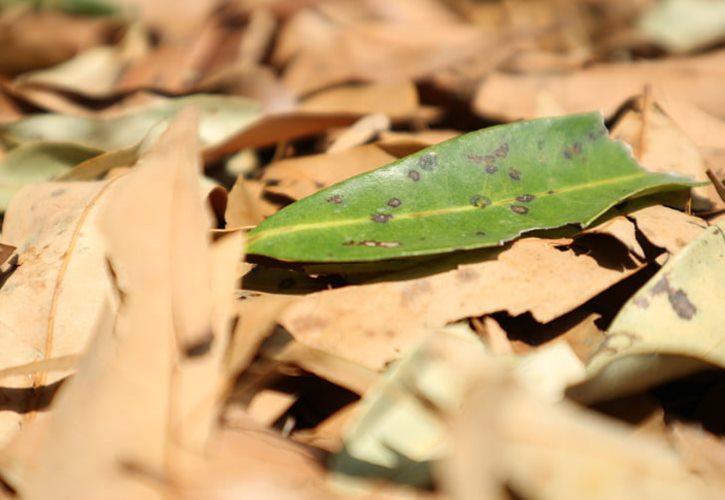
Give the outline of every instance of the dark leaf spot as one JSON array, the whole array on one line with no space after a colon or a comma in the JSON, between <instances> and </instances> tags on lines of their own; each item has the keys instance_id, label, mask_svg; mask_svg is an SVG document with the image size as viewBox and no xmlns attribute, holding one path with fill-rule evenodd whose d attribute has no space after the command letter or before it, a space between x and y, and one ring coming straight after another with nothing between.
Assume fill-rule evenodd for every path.
<instances>
[{"instance_id":1,"label":"dark leaf spot","mask_svg":"<svg viewBox=\"0 0 725 500\"><path fill-rule=\"evenodd\" d=\"M581 143L575 143L572 145L566 147L563 151L563 155L567 160L571 159L575 156L581 155L582 149Z\"/></svg>"},{"instance_id":2,"label":"dark leaf spot","mask_svg":"<svg viewBox=\"0 0 725 500\"><path fill-rule=\"evenodd\" d=\"M498 168L494 165L488 165L485 169L485 171L489 174L493 174L497 172L498 170Z\"/></svg>"},{"instance_id":3,"label":"dark leaf spot","mask_svg":"<svg viewBox=\"0 0 725 500\"><path fill-rule=\"evenodd\" d=\"M316 188L320 189L325 187L326 185L325 183L318 181L314 181L314 184Z\"/></svg>"},{"instance_id":4,"label":"dark leaf spot","mask_svg":"<svg viewBox=\"0 0 725 500\"><path fill-rule=\"evenodd\" d=\"M549 195L553 195L556 194L556 191L554 190L550 190L546 193Z\"/></svg>"},{"instance_id":5,"label":"dark leaf spot","mask_svg":"<svg viewBox=\"0 0 725 500\"><path fill-rule=\"evenodd\" d=\"M415 170L410 170L408 173L408 177L414 181L414 182L418 182L419 181L421 177L419 172Z\"/></svg>"},{"instance_id":6,"label":"dark leaf spot","mask_svg":"<svg viewBox=\"0 0 725 500\"><path fill-rule=\"evenodd\" d=\"M401 206L402 203L400 199L396 198L390 198L392 199L388 200L387 205L392 208L396 208L400 206Z\"/></svg>"},{"instance_id":7,"label":"dark leaf spot","mask_svg":"<svg viewBox=\"0 0 725 500\"><path fill-rule=\"evenodd\" d=\"M326 199L326 202L330 203L341 204L343 201L342 195L336 194Z\"/></svg>"},{"instance_id":8,"label":"dark leaf spot","mask_svg":"<svg viewBox=\"0 0 725 500\"><path fill-rule=\"evenodd\" d=\"M668 300L676 314L682 319L691 320L697 311L696 307L689 299L686 293L681 289L673 289L669 283L667 276L665 276L657 282L650 293L653 297L660 294L667 294Z\"/></svg>"},{"instance_id":9,"label":"dark leaf spot","mask_svg":"<svg viewBox=\"0 0 725 500\"><path fill-rule=\"evenodd\" d=\"M380 223L386 223L391 219L394 217L390 214L380 213L376 214L372 214L371 219L373 222Z\"/></svg>"},{"instance_id":10,"label":"dark leaf spot","mask_svg":"<svg viewBox=\"0 0 725 500\"><path fill-rule=\"evenodd\" d=\"M668 294L668 298L672 307L680 318L688 320L692 319L697 310L694 304L689 299L686 293L682 289L678 289Z\"/></svg>"},{"instance_id":11,"label":"dark leaf spot","mask_svg":"<svg viewBox=\"0 0 725 500\"><path fill-rule=\"evenodd\" d=\"M348 240L342 244L348 246L361 246L375 248L395 248L401 246L401 243L397 241L385 241L367 240L363 240L359 242L353 241Z\"/></svg>"},{"instance_id":12,"label":"dark leaf spot","mask_svg":"<svg viewBox=\"0 0 725 500\"><path fill-rule=\"evenodd\" d=\"M508 143L504 143L496 149L494 153L495 156L499 158L504 158L508 155L509 149L509 145Z\"/></svg>"},{"instance_id":13,"label":"dark leaf spot","mask_svg":"<svg viewBox=\"0 0 725 500\"><path fill-rule=\"evenodd\" d=\"M281 182L279 179L269 178L264 180L264 184L269 187L278 186Z\"/></svg>"},{"instance_id":14,"label":"dark leaf spot","mask_svg":"<svg viewBox=\"0 0 725 500\"><path fill-rule=\"evenodd\" d=\"M519 214L526 214L530 211L527 207L519 205L510 205L510 208L514 213Z\"/></svg>"},{"instance_id":15,"label":"dark leaf spot","mask_svg":"<svg viewBox=\"0 0 725 500\"><path fill-rule=\"evenodd\" d=\"M517 181L521 179L521 172L514 168L510 169L508 174L511 179Z\"/></svg>"},{"instance_id":16,"label":"dark leaf spot","mask_svg":"<svg viewBox=\"0 0 725 500\"><path fill-rule=\"evenodd\" d=\"M419 167L425 170L429 171L434 169L437 165L437 154L433 152L430 152L425 154L418 159L418 163Z\"/></svg>"},{"instance_id":17,"label":"dark leaf spot","mask_svg":"<svg viewBox=\"0 0 725 500\"><path fill-rule=\"evenodd\" d=\"M527 203L532 201L536 198L535 195L529 194L525 194L517 197L516 198L517 201Z\"/></svg>"},{"instance_id":18,"label":"dark leaf spot","mask_svg":"<svg viewBox=\"0 0 725 500\"><path fill-rule=\"evenodd\" d=\"M480 236L482 237L486 236L486 232L482 231L478 230L480 231L475 232L476 236Z\"/></svg>"},{"instance_id":19,"label":"dark leaf spot","mask_svg":"<svg viewBox=\"0 0 725 500\"><path fill-rule=\"evenodd\" d=\"M484 208L491 204L491 199L487 197L482 195L474 195L469 200L471 205L478 208Z\"/></svg>"}]
</instances>

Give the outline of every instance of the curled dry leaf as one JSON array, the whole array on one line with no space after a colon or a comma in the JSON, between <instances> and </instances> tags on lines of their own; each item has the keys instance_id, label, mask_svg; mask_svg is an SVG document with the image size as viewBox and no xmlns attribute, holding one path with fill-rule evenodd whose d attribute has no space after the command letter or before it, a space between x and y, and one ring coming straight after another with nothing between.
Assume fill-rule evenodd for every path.
<instances>
[{"instance_id":1,"label":"curled dry leaf","mask_svg":"<svg viewBox=\"0 0 725 500\"><path fill-rule=\"evenodd\" d=\"M571 395L583 400L601 400L638 391L668 379L712 365L725 366L725 354L722 339L722 305L725 295L723 276L725 272L725 224L719 223L708 228L677 254L641 289L626 303L610 326L606 337L587 367L588 377L584 383L571 389Z\"/></svg>"}]
</instances>

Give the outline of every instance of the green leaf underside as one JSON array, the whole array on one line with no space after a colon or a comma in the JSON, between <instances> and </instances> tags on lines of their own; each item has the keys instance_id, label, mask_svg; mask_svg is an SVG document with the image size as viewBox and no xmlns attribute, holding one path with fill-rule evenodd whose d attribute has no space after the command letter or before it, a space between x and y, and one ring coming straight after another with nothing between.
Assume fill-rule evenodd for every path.
<instances>
[{"instance_id":1,"label":"green leaf underside","mask_svg":"<svg viewBox=\"0 0 725 500\"><path fill-rule=\"evenodd\" d=\"M697 185L694 181L670 175L648 172L637 164L625 145L610 139L600 114L588 113L564 117L533 120L483 129L428 148L376 170L349 179L288 206L256 227L249 235L247 252L286 261L331 262L371 261L496 246L511 240L525 232L577 224L586 227L611 207L629 197Z\"/></svg>"}]
</instances>

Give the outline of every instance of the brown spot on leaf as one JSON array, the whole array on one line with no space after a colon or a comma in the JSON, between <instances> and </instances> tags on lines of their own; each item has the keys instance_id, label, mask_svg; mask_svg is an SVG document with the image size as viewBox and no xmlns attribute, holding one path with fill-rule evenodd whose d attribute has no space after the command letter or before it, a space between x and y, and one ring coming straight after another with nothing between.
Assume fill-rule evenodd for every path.
<instances>
[{"instance_id":1,"label":"brown spot on leaf","mask_svg":"<svg viewBox=\"0 0 725 500\"><path fill-rule=\"evenodd\" d=\"M526 214L530 211L527 207L519 205L510 205L510 207L511 211L517 214Z\"/></svg>"},{"instance_id":2,"label":"brown spot on leaf","mask_svg":"<svg viewBox=\"0 0 725 500\"><path fill-rule=\"evenodd\" d=\"M517 201L527 203L532 201L536 198L535 195L529 194L525 194L517 197L516 198Z\"/></svg>"},{"instance_id":3,"label":"brown spot on leaf","mask_svg":"<svg viewBox=\"0 0 725 500\"><path fill-rule=\"evenodd\" d=\"M392 214L379 213L371 215L371 219L372 221L378 223L386 223L393 218Z\"/></svg>"},{"instance_id":4,"label":"brown spot on leaf","mask_svg":"<svg viewBox=\"0 0 725 500\"><path fill-rule=\"evenodd\" d=\"M419 181L421 177L419 172L416 170L409 170L408 175L409 178L415 182L417 182Z\"/></svg>"},{"instance_id":5,"label":"brown spot on leaf","mask_svg":"<svg viewBox=\"0 0 725 500\"><path fill-rule=\"evenodd\" d=\"M682 289L678 289L668 294L668 298L672 307L680 318L688 320L691 320L697 311L696 307L689 299L686 293Z\"/></svg>"},{"instance_id":6,"label":"brown spot on leaf","mask_svg":"<svg viewBox=\"0 0 725 500\"><path fill-rule=\"evenodd\" d=\"M572 158L581 154L582 150L581 143L578 142L566 147L563 151L563 156L568 160L572 159Z\"/></svg>"},{"instance_id":7,"label":"brown spot on leaf","mask_svg":"<svg viewBox=\"0 0 725 500\"><path fill-rule=\"evenodd\" d=\"M433 170L437 165L438 158L436 153L430 152L425 154L418 159L418 164L420 168L424 170L429 171Z\"/></svg>"},{"instance_id":8,"label":"brown spot on leaf","mask_svg":"<svg viewBox=\"0 0 725 500\"><path fill-rule=\"evenodd\" d=\"M549 195L553 195L556 194L556 191L554 190L550 190L546 193Z\"/></svg>"},{"instance_id":9,"label":"brown spot on leaf","mask_svg":"<svg viewBox=\"0 0 725 500\"><path fill-rule=\"evenodd\" d=\"M269 187L278 186L281 182L281 180L273 178L269 178L264 180L264 185Z\"/></svg>"},{"instance_id":10,"label":"brown spot on leaf","mask_svg":"<svg viewBox=\"0 0 725 500\"><path fill-rule=\"evenodd\" d=\"M481 195L475 195L470 198L469 202L473 206L479 208L484 208L492 203L489 197Z\"/></svg>"},{"instance_id":11,"label":"brown spot on leaf","mask_svg":"<svg viewBox=\"0 0 725 500\"><path fill-rule=\"evenodd\" d=\"M326 202L330 203L341 204L343 201L342 195L336 194L326 199Z\"/></svg>"},{"instance_id":12,"label":"brown spot on leaf","mask_svg":"<svg viewBox=\"0 0 725 500\"><path fill-rule=\"evenodd\" d=\"M521 172L514 168L510 168L508 174L511 179L517 181L521 179Z\"/></svg>"},{"instance_id":13,"label":"brown spot on leaf","mask_svg":"<svg viewBox=\"0 0 725 500\"><path fill-rule=\"evenodd\" d=\"M668 300L674 311L680 319L690 320L693 318L697 311L696 307L689 299L685 291L681 289L674 289L671 286L666 275L655 284L650 293L653 297L660 294L667 294Z\"/></svg>"},{"instance_id":14,"label":"brown spot on leaf","mask_svg":"<svg viewBox=\"0 0 725 500\"><path fill-rule=\"evenodd\" d=\"M480 230L475 232L476 236L480 236L482 237L486 236L486 232Z\"/></svg>"},{"instance_id":15,"label":"brown spot on leaf","mask_svg":"<svg viewBox=\"0 0 725 500\"><path fill-rule=\"evenodd\" d=\"M396 248L401 246L401 243L397 241L386 241L368 240L364 240L357 242L353 240L348 240L343 243L343 245L348 246L361 246L375 248Z\"/></svg>"},{"instance_id":16,"label":"brown spot on leaf","mask_svg":"<svg viewBox=\"0 0 725 500\"><path fill-rule=\"evenodd\" d=\"M498 170L498 168L494 165L488 165L487 167L486 165L485 171L489 174L493 174L497 172Z\"/></svg>"},{"instance_id":17,"label":"brown spot on leaf","mask_svg":"<svg viewBox=\"0 0 725 500\"><path fill-rule=\"evenodd\" d=\"M392 208L396 208L401 206L402 203L400 199L396 198L390 198L392 199L388 200L387 205Z\"/></svg>"},{"instance_id":18,"label":"brown spot on leaf","mask_svg":"<svg viewBox=\"0 0 725 500\"><path fill-rule=\"evenodd\" d=\"M503 143L495 150L494 155L499 158L504 158L508 155L509 151L509 144L507 143Z\"/></svg>"}]
</instances>

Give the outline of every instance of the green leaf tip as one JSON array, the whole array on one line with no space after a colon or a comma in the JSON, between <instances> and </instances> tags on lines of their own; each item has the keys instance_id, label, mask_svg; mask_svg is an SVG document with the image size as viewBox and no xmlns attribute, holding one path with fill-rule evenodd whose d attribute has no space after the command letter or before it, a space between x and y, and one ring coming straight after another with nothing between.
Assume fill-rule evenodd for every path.
<instances>
[{"instance_id":1,"label":"green leaf tip","mask_svg":"<svg viewBox=\"0 0 725 500\"><path fill-rule=\"evenodd\" d=\"M538 119L485 128L430 147L373 171L348 179L286 207L250 231L247 253L285 261L312 262L354 262L383 260L497 246L530 231L576 224L586 227L615 204L634 196L693 186L698 183L677 176L649 172L637 164L626 145L610 139L600 113L586 113L562 117Z\"/></svg>"}]
</instances>

